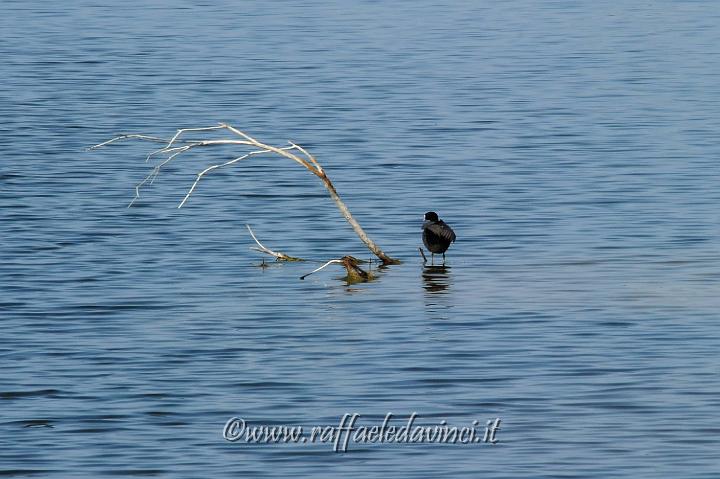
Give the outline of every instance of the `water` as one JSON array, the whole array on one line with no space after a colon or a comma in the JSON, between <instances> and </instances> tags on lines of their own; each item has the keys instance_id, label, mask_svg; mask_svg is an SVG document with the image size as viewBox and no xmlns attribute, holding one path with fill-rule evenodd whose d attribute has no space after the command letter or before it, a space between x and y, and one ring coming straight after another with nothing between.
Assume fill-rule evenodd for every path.
<instances>
[{"instance_id":1,"label":"water","mask_svg":"<svg viewBox=\"0 0 720 479\"><path fill-rule=\"evenodd\" d=\"M72 477L136 476L173 477L351 477L451 475L457 477L717 477L720 392L718 376L719 228L720 13L713 2L471 2L395 4L375 2L127 2L113 7L82 0L57 4L5 0L0 21L1 275L0 469L3 476ZM348 254L369 257L316 178L283 158L258 157L206 178L184 209L175 208L199 170L236 153L235 149L199 150L166 169L132 209L124 208L149 167L142 161L154 145L135 141L88 153L82 149L125 131L170 137L177 127L212 125L224 120L273 145L296 140L318 157L356 218L385 251L405 262L379 272L374 283L347 285L338 267L298 280L319 263L292 263L262 268L243 225L250 222L261 240L274 249L320 261ZM236 415L254 424L335 425L345 413L359 413L361 425L378 425L389 411L400 425L414 411L422 424L466 425L502 418L496 445L350 444L348 453L334 453L330 444L280 445L232 443L221 438L224 422ZM423 268L417 252L422 214L435 209L458 232L444 268Z\"/></svg>"}]
</instances>

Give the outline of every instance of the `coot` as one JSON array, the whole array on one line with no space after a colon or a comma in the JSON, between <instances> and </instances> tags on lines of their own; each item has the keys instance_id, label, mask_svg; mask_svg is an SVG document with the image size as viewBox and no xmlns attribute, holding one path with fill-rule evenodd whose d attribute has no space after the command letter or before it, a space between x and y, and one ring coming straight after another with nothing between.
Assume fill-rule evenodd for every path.
<instances>
[{"instance_id":1,"label":"coot","mask_svg":"<svg viewBox=\"0 0 720 479\"><path fill-rule=\"evenodd\" d=\"M445 259L445 254L451 243L455 241L456 236L452 228L439 218L436 212L427 212L424 217L424 222L422 226L423 233L422 237L424 245L432 254L432 259L434 259L434 254L443 254L443 262Z\"/></svg>"}]
</instances>

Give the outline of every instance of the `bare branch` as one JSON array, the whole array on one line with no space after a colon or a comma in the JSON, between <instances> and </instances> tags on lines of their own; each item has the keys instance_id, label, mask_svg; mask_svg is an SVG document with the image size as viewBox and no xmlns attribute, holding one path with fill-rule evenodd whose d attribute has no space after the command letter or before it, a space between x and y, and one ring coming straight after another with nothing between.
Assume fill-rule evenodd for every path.
<instances>
[{"instance_id":1,"label":"bare branch","mask_svg":"<svg viewBox=\"0 0 720 479\"><path fill-rule=\"evenodd\" d=\"M261 252L265 253L274 257L279 261L304 261L303 259L289 256L283 253L274 251L268 248L261 243L257 238L251 228L248 224L245 225L249 232L252 237L259 247L260 248L251 247L250 249Z\"/></svg>"},{"instance_id":2,"label":"bare branch","mask_svg":"<svg viewBox=\"0 0 720 479\"><path fill-rule=\"evenodd\" d=\"M329 265L331 264L340 263L344 262L340 259L334 259L327 262L323 265L316 269L300 277L301 280L303 280L308 276L323 269Z\"/></svg>"},{"instance_id":3,"label":"bare branch","mask_svg":"<svg viewBox=\"0 0 720 479\"><path fill-rule=\"evenodd\" d=\"M161 168L171 161L177 156L182 153L196 147L217 145L224 144L237 144L246 145L247 142L235 140L210 140L206 141L197 141L190 144L179 147L163 148L150 153L146 159L147 162L153 155L172 153L164 160L154 167L152 171L135 187L135 196L128 206L132 206L136 200L140 198L139 189L149 181L151 185L160 172ZM214 169L232 164L254 154L270 152L268 151L259 151L250 153L221 164L213 165L199 174L188 193L177 208L179 208L183 206L196 186L201 176Z\"/></svg>"},{"instance_id":4,"label":"bare branch","mask_svg":"<svg viewBox=\"0 0 720 479\"><path fill-rule=\"evenodd\" d=\"M221 124L217 126L188 128L178 129L176 133L168 143L165 148L169 149L180 136L188 132L194 132L209 131L218 130L224 128Z\"/></svg>"},{"instance_id":5,"label":"bare branch","mask_svg":"<svg viewBox=\"0 0 720 479\"><path fill-rule=\"evenodd\" d=\"M171 161L182 152L186 151L192 147L189 145L185 145L187 146L171 149L175 152L163 161L154 167L152 171L135 187L135 197L131 201L128 206L128 208L132 206L137 199L139 199L140 195L139 188L149 181L151 185L159 174L162 167ZM146 160L146 161L150 159L150 154Z\"/></svg>"},{"instance_id":6,"label":"bare branch","mask_svg":"<svg viewBox=\"0 0 720 479\"><path fill-rule=\"evenodd\" d=\"M243 132L227 124L221 124L230 131L246 139L251 145L274 152L278 154L294 161L300 164L318 176L318 172L306 161L296 155L287 152L297 147L297 145L292 145L292 148L278 148L262 143Z\"/></svg>"},{"instance_id":7,"label":"bare branch","mask_svg":"<svg viewBox=\"0 0 720 479\"><path fill-rule=\"evenodd\" d=\"M295 144L294 142L290 141L290 144L295 148L302 152L312 163L320 174L324 173L323 169L313 156L300 146Z\"/></svg>"},{"instance_id":8,"label":"bare branch","mask_svg":"<svg viewBox=\"0 0 720 479\"><path fill-rule=\"evenodd\" d=\"M206 174L213 170L223 167L231 165L249 157L252 156L265 153L270 153L270 150L257 150L253 151L229 161L219 164L212 165L199 173L198 174L194 182L182 201L178 206L180 209L185 204L195 189L201 178ZM286 149L290 149L293 147L286 147Z\"/></svg>"},{"instance_id":9,"label":"bare branch","mask_svg":"<svg viewBox=\"0 0 720 479\"><path fill-rule=\"evenodd\" d=\"M152 184L162 168L182 153L198 147L226 145L250 146L258 149L222 163L209 166L200 172L183 199L178 206L179 209L186 203L203 177L210 172L223 167L232 165L251 156L268 153L274 153L296 162L321 179L328 192L343 216L366 246L385 264L399 263L399 261L388 256L372 241L352 215L318 161L306 150L292 141L288 147L275 147L261 142L249 135L225 123L221 123L216 126L178 129L173 137L169 140L143 135L122 135L89 148L95 149L123 139L133 138L150 141L166 143L164 147L153 151L146 158L146 162L158 155L169 155L164 160L157 164L149 174L135 188L135 196L129 206L133 204L139 197L140 188L149 182ZM181 137L190 132L207 132L219 130L226 130L241 138L210 140L206 139L188 141ZM358 268L360 272L353 270L352 261L344 259L344 263L349 274L353 273L362 277L368 275ZM291 151L296 150L303 154L304 158ZM174 146L182 142L182 146Z\"/></svg>"},{"instance_id":10,"label":"bare branch","mask_svg":"<svg viewBox=\"0 0 720 479\"><path fill-rule=\"evenodd\" d=\"M331 264L341 264L345 267L347 274L347 281L353 283L370 281L374 279L374 275L370 271L365 271L358 265L362 262L353 256L344 256L343 258L331 260L315 270L300 277L301 280L314 273L321 270Z\"/></svg>"},{"instance_id":11,"label":"bare branch","mask_svg":"<svg viewBox=\"0 0 720 479\"><path fill-rule=\"evenodd\" d=\"M234 133L244 138L250 142L258 145L262 144L259 141L245 133L235 128L228 124L222 123L218 124L221 128L225 128Z\"/></svg>"},{"instance_id":12,"label":"bare branch","mask_svg":"<svg viewBox=\"0 0 720 479\"><path fill-rule=\"evenodd\" d=\"M162 138L151 136L136 134L123 134L106 141L87 148L87 151L98 149L121 140L130 139L137 139L155 142L166 143L168 140Z\"/></svg>"}]
</instances>

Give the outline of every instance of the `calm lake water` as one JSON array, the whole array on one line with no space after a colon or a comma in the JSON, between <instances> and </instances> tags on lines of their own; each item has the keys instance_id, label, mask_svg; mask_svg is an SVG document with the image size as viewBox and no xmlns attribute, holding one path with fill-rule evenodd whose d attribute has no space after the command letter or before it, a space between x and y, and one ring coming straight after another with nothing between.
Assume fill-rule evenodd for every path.
<instances>
[{"instance_id":1,"label":"calm lake water","mask_svg":"<svg viewBox=\"0 0 720 479\"><path fill-rule=\"evenodd\" d=\"M720 168L720 10L714 1L609 2L329 2L131 1L108 7L93 1L46 2L4 0L0 28L0 237L0 355L0 475L7 477L379 477L716 478L720 472L720 325ZM134 186L150 171L144 157L157 145L131 141L88 153L84 148L124 132L170 137L178 127L214 125L226 121L271 144L300 143L318 158L357 219L381 248L404 263L381 270L375 282L347 285L338 266L298 280L322 261L348 254L370 257L314 176L282 158L257 157L207 177L184 209L176 208L199 170L239 154L237 149L201 149L175 160L128 210ZM497 444L354 444L337 454L330 444L250 444L223 440L223 425L234 415L254 425L337 425L344 413L360 413L359 425L379 425L389 411L400 427L416 411L418 424L464 426L501 418ZM444 268L424 268L418 254L422 214L436 210L458 233ZM257 267L262 261L244 227L248 222L267 246L316 261Z\"/></svg>"}]
</instances>

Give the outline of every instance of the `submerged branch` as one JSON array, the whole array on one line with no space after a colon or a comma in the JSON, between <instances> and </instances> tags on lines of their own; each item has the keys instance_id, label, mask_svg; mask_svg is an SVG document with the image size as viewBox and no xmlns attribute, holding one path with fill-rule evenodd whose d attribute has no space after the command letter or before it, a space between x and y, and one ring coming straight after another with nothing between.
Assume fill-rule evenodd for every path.
<instances>
[{"instance_id":1,"label":"submerged branch","mask_svg":"<svg viewBox=\"0 0 720 479\"><path fill-rule=\"evenodd\" d=\"M306 277L323 269L331 264L340 263L342 263L342 260L338 259L334 259L327 262L323 265L316 269L300 277L301 280L304 280Z\"/></svg>"},{"instance_id":2,"label":"submerged branch","mask_svg":"<svg viewBox=\"0 0 720 479\"><path fill-rule=\"evenodd\" d=\"M257 251L270 255L274 257L279 261L306 261L301 258L292 257L283 253L274 251L268 248L259 241L252 230L250 226L247 224L245 225L253 239L260 248L251 247L252 250Z\"/></svg>"},{"instance_id":3,"label":"submerged branch","mask_svg":"<svg viewBox=\"0 0 720 479\"><path fill-rule=\"evenodd\" d=\"M361 261L354 257L350 256L345 256L339 259L334 259L327 262L318 268L300 277L302 281L308 276L323 269L332 264L341 264L345 267L347 274L346 281L353 283L370 281L375 278L372 272L363 270L359 265Z\"/></svg>"}]
</instances>

